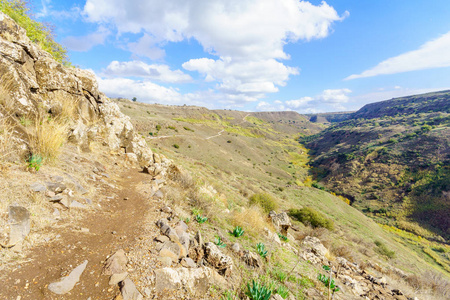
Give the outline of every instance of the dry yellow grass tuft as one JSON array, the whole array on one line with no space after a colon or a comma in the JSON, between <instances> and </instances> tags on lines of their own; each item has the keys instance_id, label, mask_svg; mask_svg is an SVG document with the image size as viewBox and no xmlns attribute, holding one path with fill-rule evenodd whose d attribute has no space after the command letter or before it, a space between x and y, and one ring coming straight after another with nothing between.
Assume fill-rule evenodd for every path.
<instances>
[{"instance_id":1,"label":"dry yellow grass tuft","mask_svg":"<svg viewBox=\"0 0 450 300\"><path fill-rule=\"evenodd\" d=\"M47 160L51 161L56 159L60 153L60 149L67 139L67 134L68 130L67 125L59 120L55 119L47 118L41 118L36 120L32 132L28 134L29 143L32 154L36 154Z\"/></svg>"},{"instance_id":2,"label":"dry yellow grass tuft","mask_svg":"<svg viewBox=\"0 0 450 300\"><path fill-rule=\"evenodd\" d=\"M78 98L75 98L63 91L54 92L51 102L52 108L52 114L54 114L55 118L59 120L60 122L65 123L69 123L76 118L78 112L79 102Z\"/></svg>"},{"instance_id":3,"label":"dry yellow grass tuft","mask_svg":"<svg viewBox=\"0 0 450 300\"><path fill-rule=\"evenodd\" d=\"M9 155L14 152L14 146L12 141L14 132L14 128L13 127L8 121L6 117L1 117L0 120L0 161L1 161L5 160L8 156Z\"/></svg>"},{"instance_id":4,"label":"dry yellow grass tuft","mask_svg":"<svg viewBox=\"0 0 450 300\"><path fill-rule=\"evenodd\" d=\"M271 225L268 223L267 218L260 207L254 206L248 208L244 208L240 211L233 211L231 222L233 226L240 226L248 233L253 236L256 236L260 234L264 231L264 228L269 228Z\"/></svg>"}]
</instances>

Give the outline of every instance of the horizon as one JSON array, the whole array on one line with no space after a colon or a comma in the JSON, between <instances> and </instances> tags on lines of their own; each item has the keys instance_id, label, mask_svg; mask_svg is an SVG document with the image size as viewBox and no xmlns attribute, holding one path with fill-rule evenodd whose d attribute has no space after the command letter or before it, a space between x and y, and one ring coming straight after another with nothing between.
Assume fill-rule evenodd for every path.
<instances>
[{"instance_id":1,"label":"horizon","mask_svg":"<svg viewBox=\"0 0 450 300\"><path fill-rule=\"evenodd\" d=\"M71 2L47 0L32 0L33 13L38 21L54 24L57 41L67 48L72 63L95 73L101 90L109 97L137 98L139 102L201 106L211 109L233 109L245 111L296 111L302 114L348 111L355 111L366 104L399 97L449 89L450 62L450 22L446 13L450 8L450 2L439 0L430 5L421 1L410 1L406 4L385 0L374 3L356 3L348 0L310 1L289 0L233 1L216 0L206 3L195 0L180 2L172 0L161 3L151 0L144 3L131 1L80 0Z\"/></svg>"}]
</instances>

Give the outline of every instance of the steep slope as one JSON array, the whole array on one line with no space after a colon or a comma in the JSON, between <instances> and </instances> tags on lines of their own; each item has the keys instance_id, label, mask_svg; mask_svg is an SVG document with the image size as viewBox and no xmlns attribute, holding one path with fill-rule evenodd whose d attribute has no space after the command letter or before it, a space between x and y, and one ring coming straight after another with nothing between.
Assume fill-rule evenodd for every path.
<instances>
[{"instance_id":1,"label":"steep slope","mask_svg":"<svg viewBox=\"0 0 450 300\"><path fill-rule=\"evenodd\" d=\"M336 193L346 195L352 199L352 205L383 222L436 239L439 235L447 239L450 237L450 202L448 196L450 177L449 169L450 157L450 92L440 92L395 99L367 105L352 115L351 119L333 125L317 135L304 138L315 157L312 164L321 183ZM435 233L420 230L416 222Z\"/></svg>"}]
</instances>

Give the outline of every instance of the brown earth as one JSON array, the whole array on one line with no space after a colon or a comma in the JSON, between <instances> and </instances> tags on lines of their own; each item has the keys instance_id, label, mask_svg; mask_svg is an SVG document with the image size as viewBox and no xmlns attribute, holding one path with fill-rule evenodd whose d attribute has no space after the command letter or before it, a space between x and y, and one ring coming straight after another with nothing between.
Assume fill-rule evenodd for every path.
<instances>
[{"instance_id":1,"label":"brown earth","mask_svg":"<svg viewBox=\"0 0 450 300\"><path fill-rule=\"evenodd\" d=\"M148 174L144 174L137 169L129 169L121 174L120 178L117 182L117 191L110 186L104 185L103 195L117 194L106 203L102 202L102 210L89 212L74 226L58 229L59 238L44 245L32 249L27 253L28 263L17 263L12 270L5 272L0 277L3 283L0 292L0 299L89 299L111 299L118 294L118 287L108 285L109 276L102 275L103 263L107 256L122 248L126 251L143 232L142 224L150 206L149 197L138 192L135 188L140 182L152 179ZM88 260L87 267L81 276L80 281L68 294L59 296L48 290L47 286L65 276L85 260ZM82 232L79 228L88 228L89 232Z\"/></svg>"}]
</instances>

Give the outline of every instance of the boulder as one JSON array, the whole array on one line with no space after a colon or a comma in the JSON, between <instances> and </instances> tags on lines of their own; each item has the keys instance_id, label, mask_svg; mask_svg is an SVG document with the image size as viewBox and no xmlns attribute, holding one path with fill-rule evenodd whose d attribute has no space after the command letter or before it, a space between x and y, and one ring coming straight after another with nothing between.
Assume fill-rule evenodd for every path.
<instances>
[{"instance_id":1,"label":"boulder","mask_svg":"<svg viewBox=\"0 0 450 300\"><path fill-rule=\"evenodd\" d=\"M224 255L214 243L209 242L204 245L205 259L210 265L218 271L220 275L228 276L231 274L233 267L233 263L231 257Z\"/></svg>"},{"instance_id":2,"label":"boulder","mask_svg":"<svg viewBox=\"0 0 450 300\"><path fill-rule=\"evenodd\" d=\"M301 244L305 251L303 251L302 256L305 260L308 260L315 264L322 263L326 262L326 256L328 252L328 249L321 243L319 239L315 237L308 236L306 237L305 237Z\"/></svg>"},{"instance_id":3,"label":"boulder","mask_svg":"<svg viewBox=\"0 0 450 300\"><path fill-rule=\"evenodd\" d=\"M247 250L245 250L243 254L242 258L247 265L254 268L259 268L262 266L262 262L260 256L254 253Z\"/></svg>"},{"instance_id":4,"label":"boulder","mask_svg":"<svg viewBox=\"0 0 450 300\"><path fill-rule=\"evenodd\" d=\"M120 249L106 260L105 265L103 270L103 274L106 275L120 274L126 272L126 264L128 263L128 259L125 254L125 251L122 249Z\"/></svg>"},{"instance_id":5,"label":"boulder","mask_svg":"<svg viewBox=\"0 0 450 300\"><path fill-rule=\"evenodd\" d=\"M288 230L292 225L292 224L289 217L286 212L283 212L279 214L277 214L273 211L269 212L269 217L275 227L282 235L287 236L288 232Z\"/></svg>"},{"instance_id":6,"label":"boulder","mask_svg":"<svg viewBox=\"0 0 450 300\"><path fill-rule=\"evenodd\" d=\"M226 289L228 284L224 278L215 271L207 267L195 268L183 268L176 268L178 269L166 268L155 270L156 284L155 288L157 293L161 293L183 289L187 290L192 295L198 297L203 297L208 291L211 286L217 286Z\"/></svg>"},{"instance_id":7,"label":"boulder","mask_svg":"<svg viewBox=\"0 0 450 300\"><path fill-rule=\"evenodd\" d=\"M30 232L30 214L28 210L24 207L16 205L12 205L8 207L8 211L10 228L9 243L8 247L17 246L16 251L20 251L21 249L22 242Z\"/></svg>"}]
</instances>

